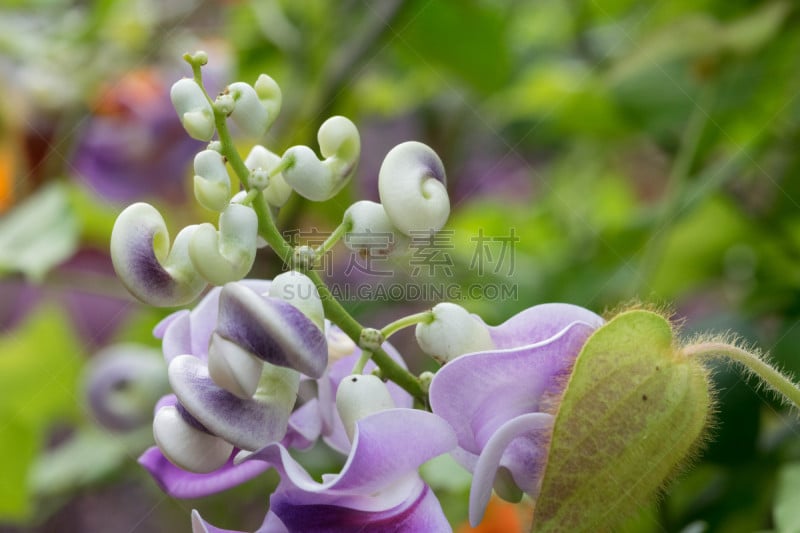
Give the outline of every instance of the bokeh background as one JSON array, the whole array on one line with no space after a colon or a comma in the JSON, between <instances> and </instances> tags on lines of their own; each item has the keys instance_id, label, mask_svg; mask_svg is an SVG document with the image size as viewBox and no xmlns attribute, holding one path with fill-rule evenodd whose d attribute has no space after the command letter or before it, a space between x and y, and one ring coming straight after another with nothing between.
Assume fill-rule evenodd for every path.
<instances>
[{"instance_id":1,"label":"bokeh background","mask_svg":"<svg viewBox=\"0 0 800 533\"><path fill-rule=\"evenodd\" d=\"M397 143L413 139L432 145L445 162L453 210L443 239L423 267L409 258L387 265L391 278L346 269L353 257L340 245L331 255L332 284L458 286L465 290L458 302L496 324L528 306L549 301L571 302L601 313L640 301L670 308L685 333L733 331L770 354L781 367L800 377L800 8L791 1L711 0L342 0L122 1L2 0L0 14L0 532L189 532L189 511L196 507L212 522L236 529L259 525L275 475L269 474L224 494L196 502L165 497L135 461L152 440L148 421L153 402L167 387L152 327L168 313L136 303L115 279L106 250L115 215L127 204L142 200L160 207L171 229L212 218L191 197L191 159L202 146L186 137L168 100L169 86L190 70L179 58L184 52L205 49L211 58L205 76L212 91L238 79L252 83L261 71L272 75L284 90L283 112L265 140L239 137L243 153L258 141L279 153L295 143L316 147L316 130L327 117L342 113L359 125L363 146L359 170L351 185L331 202L311 205L295 195L278 218L282 229L330 231L354 199L377 199L377 173L384 154ZM796 416L736 369L721 365L713 373L720 402L709 444L689 469L625 526L629 532L800 532L800 425ZM344 302L365 324L375 326L435 303L423 297L398 301L379 297ZM466 517L465 478L445 469L427 473L456 528ZM413 369L432 368L405 333L397 341ZM264 249L252 275L266 278L281 271L277 259ZM90 402L91 384L98 381L116 410L110 415ZM511 293L469 299L468 287L504 287ZM304 459L324 470L335 458L317 449ZM142 360L134 374L115 372L113 360ZM530 512L530 501L495 514ZM497 517L494 532L512 527Z\"/></svg>"}]
</instances>

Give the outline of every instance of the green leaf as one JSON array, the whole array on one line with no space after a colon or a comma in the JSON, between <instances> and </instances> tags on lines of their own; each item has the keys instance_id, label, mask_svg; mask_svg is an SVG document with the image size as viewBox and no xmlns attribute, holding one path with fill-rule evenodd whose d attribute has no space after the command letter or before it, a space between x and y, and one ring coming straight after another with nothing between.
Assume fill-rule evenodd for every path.
<instances>
[{"instance_id":1,"label":"green leaf","mask_svg":"<svg viewBox=\"0 0 800 533\"><path fill-rule=\"evenodd\" d=\"M622 313L597 330L587 342L579 355L556 417L548 460L534 516L533 532L568 531L572 532L612 530L633 513L649 504L655 494L689 457L698 444L708 421L711 404L706 372L699 362L682 356L675 351L670 323L660 315L646 311L636 310Z\"/></svg>"},{"instance_id":2,"label":"green leaf","mask_svg":"<svg viewBox=\"0 0 800 533\"><path fill-rule=\"evenodd\" d=\"M79 226L70 205L66 188L59 184L53 184L36 193L0 221L0 275L7 272L20 272L33 281L40 281L49 270L71 256L78 246Z\"/></svg>"},{"instance_id":3,"label":"green leaf","mask_svg":"<svg viewBox=\"0 0 800 533\"><path fill-rule=\"evenodd\" d=\"M778 477L778 483L773 514L776 530L779 533L786 533L800 531L800 462L796 462L784 466L780 471Z\"/></svg>"},{"instance_id":4,"label":"green leaf","mask_svg":"<svg viewBox=\"0 0 800 533\"><path fill-rule=\"evenodd\" d=\"M33 315L17 330L0 338L0 440L0 518L19 520L25 518L30 511L28 477L29 469L50 425L57 419L76 418L78 411L77 382L82 360L79 345L63 314L53 309L45 308Z\"/></svg>"}]
</instances>

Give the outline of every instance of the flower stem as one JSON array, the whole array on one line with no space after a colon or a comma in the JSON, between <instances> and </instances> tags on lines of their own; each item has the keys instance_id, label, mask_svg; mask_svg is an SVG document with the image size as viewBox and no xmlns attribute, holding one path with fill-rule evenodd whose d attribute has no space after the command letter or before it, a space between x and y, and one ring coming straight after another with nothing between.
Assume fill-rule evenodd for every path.
<instances>
[{"instance_id":1,"label":"flower stem","mask_svg":"<svg viewBox=\"0 0 800 533\"><path fill-rule=\"evenodd\" d=\"M362 354L353 368L351 374L361 374L366 364L372 357L372 352L369 350L362 350Z\"/></svg>"},{"instance_id":2,"label":"flower stem","mask_svg":"<svg viewBox=\"0 0 800 533\"><path fill-rule=\"evenodd\" d=\"M704 359L714 357L724 357L740 364L758 376L765 384L790 401L796 406L800 407L800 388L786 376L757 356L740 348L720 342L708 342L685 347L682 352L685 356Z\"/></svg>"},{"instance_id":3,"label":"flower stem","mask_svg":"<svg viewBox=\"0 0 800 533\"><path fill-rule=\"evenodd\" d=\"M404 328L415 325L419 323L431 323L434 319L434 315L431 310L426 311L406 316L390 323L380 330L384 339L388 339L391 335Z\"/></svg>"},{"instance_id":4,"label":"flower stem","mask_svg":"<svg viewBox=\"0 0 800 533\"><path fill-rule=\"evenodd\" d=\"M335 245L351 228L351 224L344 222L342 222L320 246L315 250L316 256L321 256L331 250Z\"/></svg>"}]
</instances>

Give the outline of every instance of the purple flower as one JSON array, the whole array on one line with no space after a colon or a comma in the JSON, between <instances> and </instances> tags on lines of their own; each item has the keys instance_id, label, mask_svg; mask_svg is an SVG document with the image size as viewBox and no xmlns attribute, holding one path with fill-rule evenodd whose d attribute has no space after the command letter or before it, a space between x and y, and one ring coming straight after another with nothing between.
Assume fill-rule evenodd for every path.
<instances>
[{"instance_id":1,"label":"purple flower","mask_svg":"<svg viewBox=\"0 0 800 533\"><path fill-rule=\"evenodd\" d=\"M316 482L289 454L288 450L280 444L272 444L247 457L243 464L262 461L275 466L281 476L281 482L270 498L270 510L258 533L324 532L339 533L358 531L427 532L443 532L451 529L434 494L418 475L417 470L421 464L452 449L456 444L455 435L447 423L436 415L414 409L396 408L372 414L357 422L352 447L343 470L337 475L324 475L321 483ZM195 513L193 517L193 532L198 533L224 532L206 523Z\"/></svg>"},{"instance_id":2,"label":"purple flower","mask_svg":"<svg viewBox=\"0 0 800 533\"><path fill-rule=\"evenodd\" d=\"M462 465L473 473L470 501L470 522L474 525L480 522L494 486L501 496L514 500L524 492L534 497L538 492L545 463L555 414L576 358L586 340L604 322L599 316L583 308L566 304L543 304L527 309L497 327L488 327L496 349L463 355L445 365L434 377L430 390L430 402L433 411L451 424L458 436L458 449L452 454Z\"/></svg>"}]
</instances>

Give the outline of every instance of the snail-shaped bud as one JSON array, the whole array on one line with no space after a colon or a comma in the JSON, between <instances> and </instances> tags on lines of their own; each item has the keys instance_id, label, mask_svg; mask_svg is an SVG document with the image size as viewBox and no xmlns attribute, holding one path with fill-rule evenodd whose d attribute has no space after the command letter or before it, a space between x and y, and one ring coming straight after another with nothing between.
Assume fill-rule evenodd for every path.
<instances>
[{"instance_id":1,"label":"snail-shaped bud","mask_svg":"<svg viewBox=\"0 0 800 533\"><path fill-rule=\"evenodd\" d=\"M191 239L189 246L189 254L197 272L213 284L220 285L243 278L251 269L256 256L258 223L257 216L251 207L231 202L219 216L219 232L211 223L205 223L198 226Z\"/></svg>"},{"instance_id":2,"label":"snail-shaped bud","mask_svg":"<svg viewBox=\"0 0 800 533\"><path fill-rule=\"evenodd\" d=\"M291 194L292 189L286 182L282 173L271 175L273 170L281 161L280 157L264 147L260 145L255 145L250 152L245 160L246 167L252 172L259 170L265 171L270 175L269 182L263 192L265 198L270 205L277 207L282 207L288 200Z\"/></svg>"},{"instance_id":3,"label":"snail-shaped bud","mask_svg":"<svg viewBox=\"0 0 800 533\"><path fill-rule=\"evenodd\" d=\"M243 349L238 345L213 332L208 352L208 369L211 379L218 385L240 398L245 399L251 398L257 389L263 368L264 362L256 358L249 352Z\"/></svg>"},{"instance_id":4,"label":"snail-shaped bud","mask_svg":"<svg viewBox=\"0 0 800 533\"><path fill-rule=\"evenodd\" d=\"M385 383L377 377L372 375L353 374L344 378L339 385L336 395L336 402L337 410L342 421L349 440L352 442L355 430L356 422L372 414L396 407L394 402Z\"/></svg>"},{"instance_id":5,"label":"snail-shaped bud","mask_svg":"<svg viewBox=\"0 0 800 533\"><path fill-rule=\"evenodd\" d=\"M153 432L156 443L166 458L175 465L191 472L204 473L212 472L225 464L233 451L233 446L221 438L202 430L186 421L175 406L165 406L158 410L153 421Z\"/></svg>"},{"instance_id":6,"label":"snail-shaped bud","mask_svg":"<svg viewBox=\"0 0 800 533\"><path fill-rule=\"evenodd\" d=\"M289 271L276 276L270 284L269 296L281 299L291 304L299 310L322 330L324 330L324 312L322 302L314 282L308 276L296 271Z\"/></svg>"},{"instance_id":7,"label":"snail-shaped bud","mask_svg":"<svg viewBox=\"0 0 800 533\"><path fill-rule=\"evenodd\" d=\"M118 217L112 230L110 248L113 265L120 280L133 295L149 304L162 307L184 305L195 299L208 284L196 270L189 256L189 243L199 226L191 225L179 232L171 248L169 234L162 216L153 206L145 203L135 203L123 210Z\"/></svg>"},{"instance_id":8,"label":"snail-shaped bud","mask_svg":"<svg viewBox=\"0 0 800 533\"><path fill-rule=\"evenodd\" d=\"M409 141L395 147L386 155L379 172L379 196L389 218L400 231L409 236L415 231L437 231L443 227L449 217L450 203L446 187L446 178L443 165L437 154L428 146L419 142Z\"/></svg>"},{"instance_id":9,"label":"snail-shaped bud","mask_svg":"<svg viewBox=\"0 0 800 533\"><path fill-rule=\"evenodd\" d=\"M194 193L197 200L203 207L215 211L223 211L229 202L231 194L231 182L221 154L214 150L209 149L199 152L194 159Z\"/></svg>"},{"instance_id":10,"label":"snail-shaped bud","mask_svg":"<svg viewBox=\"0 0 800 533\"><path fill-rule=\"evenodd\" d=\"M494 347L488 328L481 320L458 305L446 302L435 305L432 310L433 320L429 322L421 322L417 324L415 333L417 341L422 351L444 364L464 354L488 350Z\"/></svg>"},{"instance_id":11,"label":"snail-shaped bud","mask_svg":"<svg viewBox=\"0 0 800 533\"><path fill-rule=\"evenodd\" d=\"M341 190L354 173L360 153L360 137L355 125L347 118L335 115L324 122L318 132L319 151L325 159L321 162L308 146L293 146L284 153L283 159L289 166L283 172L286 182L303 197L313 201L324 201L330 199Z\"/></svg>"},{"instance_id":12,"label":"snail-shaped bud","mask_svg":"<svg viewBox=\"0 0 800 533\"><path fill-rule=\"evenodd\" d=\"M248 135L255 137L263 136L278 114L281 104L281 92L276 83L269 77L262 74L257 81L255 87L243 82L237 82L228 86L228 92L235 104L229 116L234 123L238 126Z\"/></svg>"},{"instance_id":13,"label":"snail-shaped bud","mask_svg":"<svg viewBox=\"0 0 800 533\"><path fill-rule=\"evenodd\" d=\"M213 136L215 129L213 109L203 90L193 79L183 78L175 83L171 88L170 95L172 103L184 128L191 137L203 141L209 141Z\"/></svg>"},{"instance_id":14,"label":"snail-shaped bud","mask_svg":"<svg viewBox=\"0 0 800 533\"><path fill-rule=\"evenodd\" d=\"M356 251L363 250L387 255L404 252L408 249L409 239L393 225L382 205L378 203L364 200L352 204L345 212L343 216L343 222L349 226L349 230L344 239L344 244L351 250Z\"/></svg>"}]
</instances>

